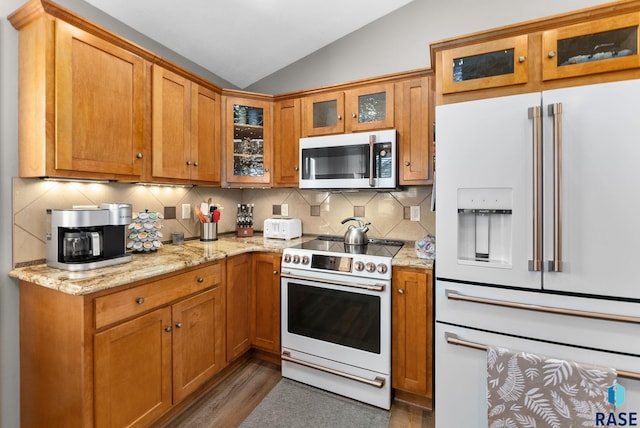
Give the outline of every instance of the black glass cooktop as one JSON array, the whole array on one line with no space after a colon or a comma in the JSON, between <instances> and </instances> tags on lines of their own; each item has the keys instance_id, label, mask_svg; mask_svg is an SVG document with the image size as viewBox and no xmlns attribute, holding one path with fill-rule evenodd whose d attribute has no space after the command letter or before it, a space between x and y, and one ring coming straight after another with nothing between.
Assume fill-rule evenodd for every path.
<instances>
[{"instance_id":1,"label":"black glass cooktop","mask_svg":"<svg viewBox=\"0 0 640 428\"><path fill-rule=\"evenodd\" d=\"M369 239L369 243L365 245L352 245L344 244L344 239L340 236L321 236L316 239L301 244L296 247L308 250L322 252L320 251L343 253L362 254L388 257L392 257L404 246L402 241L379 239Z\"/></svg>"}]
</instances>

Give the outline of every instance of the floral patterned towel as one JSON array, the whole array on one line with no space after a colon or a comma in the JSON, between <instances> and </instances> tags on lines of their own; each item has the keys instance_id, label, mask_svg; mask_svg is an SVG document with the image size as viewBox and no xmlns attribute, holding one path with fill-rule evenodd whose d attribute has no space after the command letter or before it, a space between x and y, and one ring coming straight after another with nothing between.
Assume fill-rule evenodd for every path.
<instances>
[{"instance_id":1,"label":"floral patterned towel","mask_svg":"<svg viewBox=\"0 0 640 428\"><path fill-rule=\"evenodd\" d=\"M616 407L608 402L608 388L617 382L617 372L613 369L594 367L574 362L551 358L530 353L511 351L507 349L488 346L487 351L487 383L488 427L493 428L547 427L560 428L595 426L596 412L613 413Z\"/></svg>"}]
</instances>

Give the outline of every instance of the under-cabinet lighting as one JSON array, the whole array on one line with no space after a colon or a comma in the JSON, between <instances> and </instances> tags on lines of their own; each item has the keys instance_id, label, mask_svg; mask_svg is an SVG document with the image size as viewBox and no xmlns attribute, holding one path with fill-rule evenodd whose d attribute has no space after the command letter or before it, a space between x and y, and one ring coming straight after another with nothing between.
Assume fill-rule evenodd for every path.
<instances>
[{"instance_id":1,"label":"under-cabinet lighting","mask_svg":"<svg viewBox=\"0 0 640 428\"><path fill-rule=\"evenodd\" d=\"M43 178L44 181L59 182L85 183L92 184L107 184L111 182L109 180L99 179L92 179L70 178L47 177L46 177Z\"/></svg>"},{"instance_id":2,"label":"under-cabinet lighting","mask_svg":"<svg viewBox=\"0 0 640 428\"><path fill-rule=\"evenodd\" d=\"M191 188L195 186L193 184L189 184L167 183L160 183L140 182L136 182L135 184L142 186L153 187L166 187L187 188Z\"/></svg>"}]
</instances>

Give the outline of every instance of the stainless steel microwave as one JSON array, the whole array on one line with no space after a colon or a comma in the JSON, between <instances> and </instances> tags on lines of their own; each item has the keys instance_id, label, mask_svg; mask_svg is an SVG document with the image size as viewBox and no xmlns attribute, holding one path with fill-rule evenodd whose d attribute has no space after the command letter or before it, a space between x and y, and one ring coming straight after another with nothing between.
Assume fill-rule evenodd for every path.
<instances>
[{"instance_id":1,"label":"stainless steel microwave","mask_svg":"<svg viewBox=\"0 0 640 428\"><path fill-rule=\"evenodd\" d=\"M396 142L397 138L396 130L382 130L384 131L355 133L304 138L300 139L300 156L299 187L310 189L393 189L397 187L397 164L398 158Z\"/></svg>"}]
</instances>

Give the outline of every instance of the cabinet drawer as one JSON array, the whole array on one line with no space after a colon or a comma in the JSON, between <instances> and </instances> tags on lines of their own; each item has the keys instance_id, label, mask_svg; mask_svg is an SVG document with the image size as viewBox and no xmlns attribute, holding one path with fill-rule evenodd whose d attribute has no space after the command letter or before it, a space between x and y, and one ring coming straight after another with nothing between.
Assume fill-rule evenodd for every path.
<instances>
[{"instance_id":1,"label":"cabinet drawer","mask_svg":"<svg viewBox=\"0 0 640 428\"><path fill-rule=\"evenodd\" d=\"M224 276L224 264L219 261L214 264L155 281L151 281L143 285L95 299L95 328L100 328L123 319L128 318L210 287L222 283Z\"/></svg>"}]
</instances>

